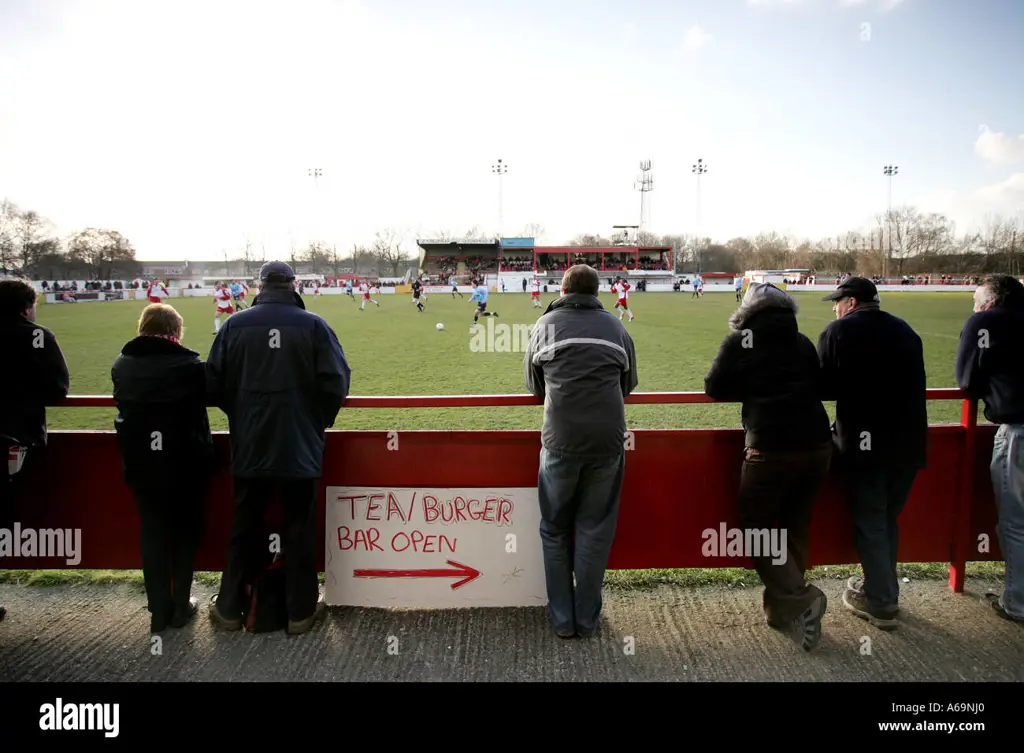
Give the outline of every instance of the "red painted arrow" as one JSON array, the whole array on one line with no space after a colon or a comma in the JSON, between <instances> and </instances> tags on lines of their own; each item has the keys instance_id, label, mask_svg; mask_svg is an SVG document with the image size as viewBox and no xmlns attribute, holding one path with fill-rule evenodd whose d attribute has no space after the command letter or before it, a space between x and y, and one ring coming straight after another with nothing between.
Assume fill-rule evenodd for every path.
<instances>
[{"instance_id":1,"label":"red painted arrow","mask_svg":"<svg viewBox=\"0 0 1024 753\"><path fill-rule=\"evenodd\" d=\"M374 569L354 570L354 577L375 578L428 578L451 577L459 577L463 579L452 584L451 588L455 590L479 577L481 573L475 569L450 560L446 562L455 569L386 570Z\"/></svg>"}]
</instances>

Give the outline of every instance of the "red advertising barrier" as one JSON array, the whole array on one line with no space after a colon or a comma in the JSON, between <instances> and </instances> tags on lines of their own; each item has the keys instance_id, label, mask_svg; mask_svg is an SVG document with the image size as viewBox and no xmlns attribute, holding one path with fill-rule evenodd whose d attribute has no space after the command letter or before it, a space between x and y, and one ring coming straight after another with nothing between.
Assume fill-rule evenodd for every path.
<instances>
[{"instance_id":1,"label":"red advertising barrier","mask_svg":"<svg viewBox=\"0 0 1024 753\"><path fill-rule=\"evenodd\" d=\"M702 531L736 527L735 503L744 433L738 429L635 430L627 457L619 523L610 561L611 569L736 567L736 558L704 556ZM21 529L80 531L82 545L76 563L57 558L3 557L2 566L11 569L140 569L139 519L133 497L122 480L120 457L114 432L56 431L50 434L49 446L27 478L13 515ZM1001 561L995 530L996 515L988 469L995 426L976 426L977 404L955 389L929 390L929 400L963 400L962 424L930 427L928 468L920 472L900 522L900 560L907 562L949 562L951 587L959 593L963 588L966 561ZM330 431L327 436L322 488L329 486L456 488L487 487L535 487L541 446L539 431L399 431L396 450L393 431ZM857 563L844 494L836 479L830 477L815 509L811 537L811 566ZM232 485L229 467L224 467L207 495L205 532L196 567L202 572L222 569L232 517ZM510 406L538 404L530 395L478 396L350 397L345 406L358 408ZM628 404L670 404L714 402L701 393L639 393L627 399ZM114 407L107 396L68 397L68 407ZM167 478L154 483L181 484L181 497L205 492L187 487L183 478ZM229 457L229 437L221 432L214 438L224 457ZM323 540L325 493L320 493L319 540ZM977 545L984 534L989 542L988 552Z\"/></svg>"}]
</instances>

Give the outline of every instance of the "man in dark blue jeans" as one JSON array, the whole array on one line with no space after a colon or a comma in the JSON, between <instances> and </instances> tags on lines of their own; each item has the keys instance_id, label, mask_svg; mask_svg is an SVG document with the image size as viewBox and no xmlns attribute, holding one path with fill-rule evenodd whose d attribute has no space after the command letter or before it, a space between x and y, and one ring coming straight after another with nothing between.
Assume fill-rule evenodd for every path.
<instances>
[{"instance_id":1,"label":"man in dark blue jeans","mask_svg":"<svg viewBox=\"0 0 1024 753\"><path fill-rule=\"evenodd\" d=\"M599 279L596 270L584 264L571 267L564 275L560 298L553 302L535 324L524 362L527 388L545 404L538 486L549 617L559 638L590 637L596 633L601 618L603 581L616 527L625 460L624 446L626 430L624 399L638 384L634 344L622 323L598 302Z\"/></svg>"},{"instance_id":2,"label":"man in dark blue jeans","mask_svg":"<svg viewBox=\"0 0 1024 753\"><path fill-rule=\"evenodd\" d=\"M997 535L1006 566L1003 592L986 593L996 614L1024 626L1024 453L1021 448L1024 443L1024 287L1016 278L1006 275L996 275L986 279L977 289L974 296L974 313L963 326L956 362L957 384L972 396L984 400L984 418L999 426L994 441L990 469L998 515Z\"/></svg>"},{"instance_id":3,"label":"man in dark blue jeans","mask_svg":"<svg viewBox=\"0 0 1024 753\"><path fill-rule=\"evenodd\" d=\"M879 628L889 630L897 627L899 589L896 569L898 560L898 518L906 503L918 471L926 465L927 435L926 379L921 339L905 321L881 310L876 286L865 277L848 278L823 301L833 301L837 320L829 324L819 337L818 352L822 367L822 400L836 400L836 421L832 431L837 452L835 463L849 498L855 545L863 568L863 578L850 578L842 602L849 611Z\"/></svg>"}]
</instances>

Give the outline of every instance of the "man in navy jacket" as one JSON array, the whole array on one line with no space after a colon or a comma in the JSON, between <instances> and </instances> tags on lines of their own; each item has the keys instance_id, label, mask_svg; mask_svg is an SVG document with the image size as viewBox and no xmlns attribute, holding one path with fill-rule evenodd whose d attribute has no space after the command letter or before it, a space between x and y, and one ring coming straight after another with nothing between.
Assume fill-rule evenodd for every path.
<instances>
[{"instance_id":1,"label":"man in navy jacket","mask_svg":"<svg viewBox=\"0 0 1024 753\"><path fill-rule=\"evenodd\" d=\"M232 444L235 512L228 553L219 594L210 611L211 619L225 630L240 630L243 588L270 551L262 530L263 515L275 490L283 502L285 529L282 542L285 558L289 634L306 633L325 609L319 593L316 562L317 547L316 534L317 496L322 470L326 428L332 427L349 389L350 370L335 332L321 316L305 311L301 298L294 290L294 273L287 263L270 261L260 271L260 292L249 308L230 317L219 330L207 363L207 384L211 399L228 417Z\"/></svg>"}]
</instances>

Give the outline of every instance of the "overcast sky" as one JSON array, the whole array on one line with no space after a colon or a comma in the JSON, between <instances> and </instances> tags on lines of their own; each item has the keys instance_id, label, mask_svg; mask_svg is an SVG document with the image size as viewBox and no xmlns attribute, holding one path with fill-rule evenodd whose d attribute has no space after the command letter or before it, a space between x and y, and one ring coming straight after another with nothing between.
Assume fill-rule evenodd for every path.
<instances>
[{"instance_id":1,"label":"overcast sky","mask_svg":"<svg viewBox=\"0 0 1024 753\"><path fill-rule=\"evenodd\" d=\"M471 228L516 236L529 222L543 225L548 245L639 221L638 163L652 160L651 229L658 233L691 233L699 226L693 163L704 158L699 229L718 240L770 229L814 238L865 225L889 200L883 165L898 165L892 201L949 213L965 231L992 213L1020 214L1024 203L1024 3L1013 0L407 0L247 0L1 0L0 22L0 195L48 216L62 235L90 225L120 230L135 244L140 259L214 259L238 252L247 238L274 257L319 236L345 249L385 227L397 229L412 252L416 238ZM500 229L498 179L490 169L499 157L508 164ZM312 167L324 171L318 182L307 176Z\"/></svg>"}]
</instances>

